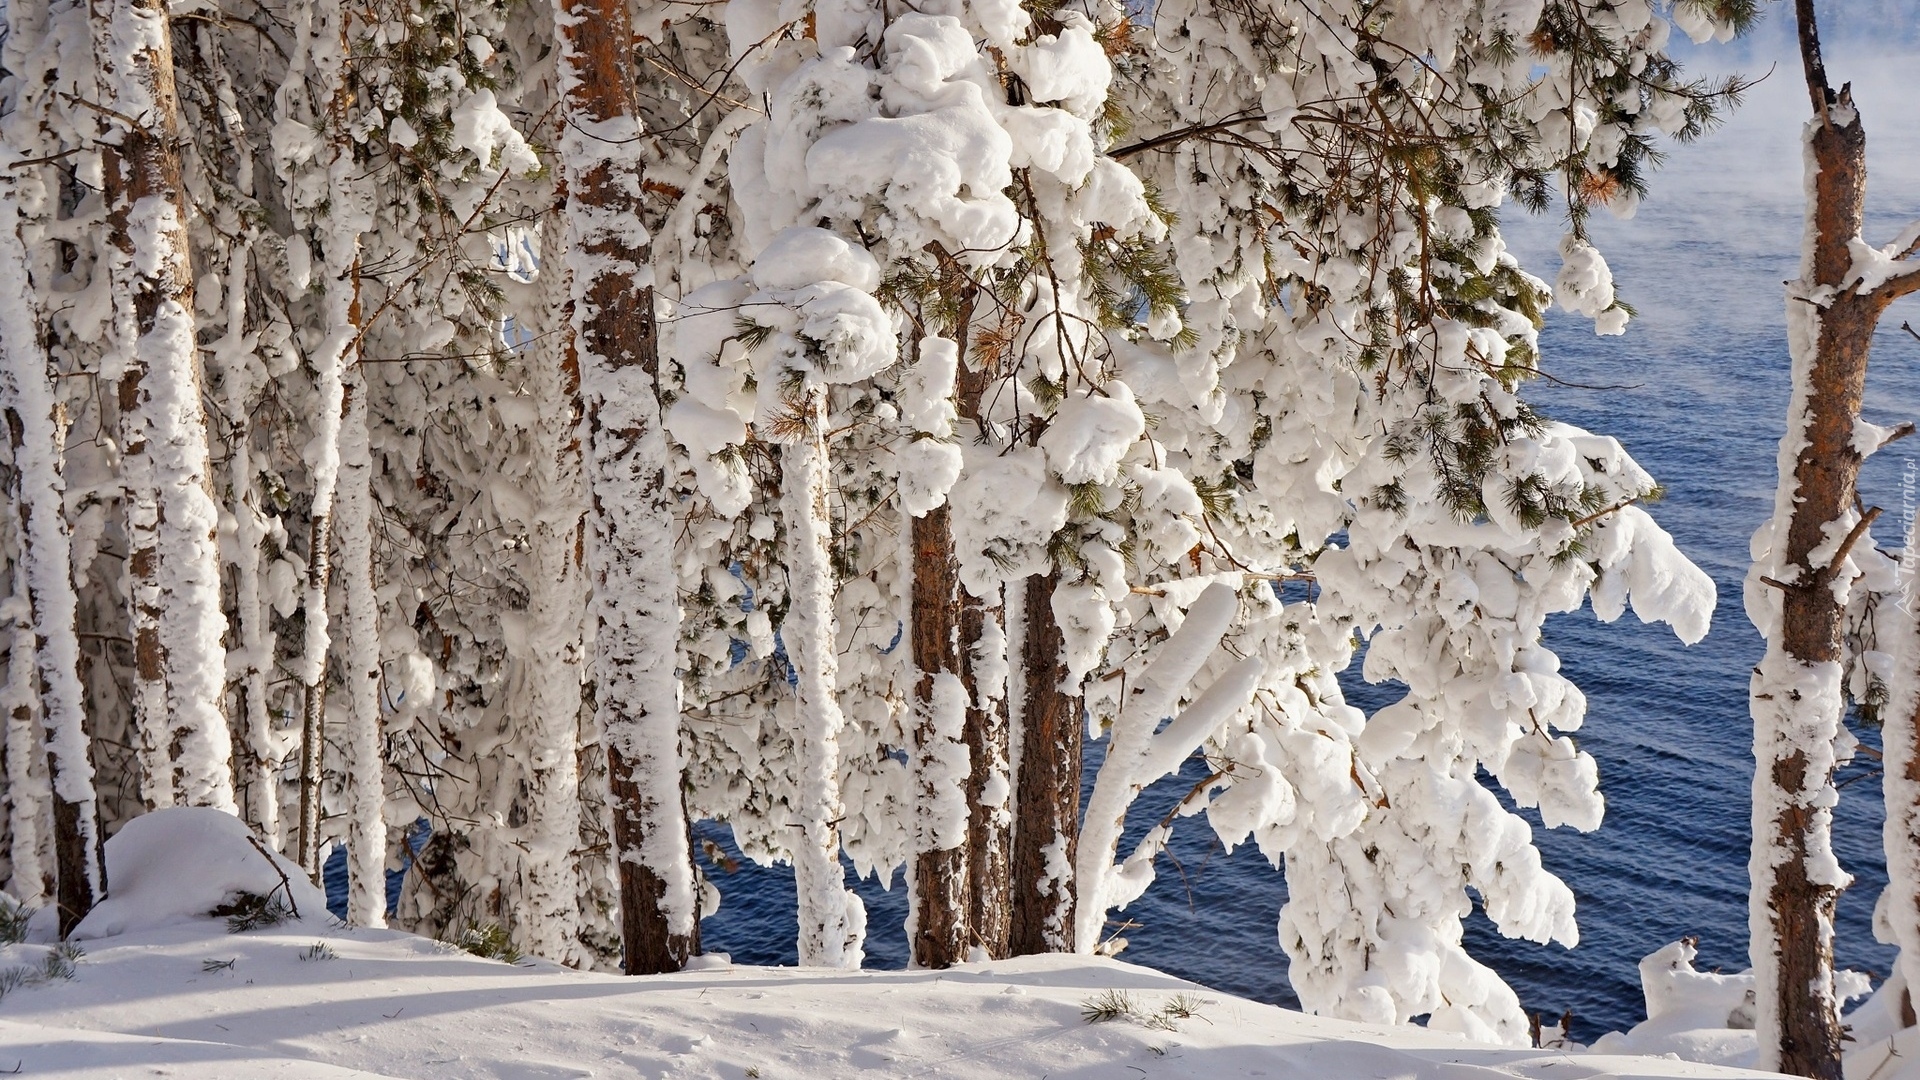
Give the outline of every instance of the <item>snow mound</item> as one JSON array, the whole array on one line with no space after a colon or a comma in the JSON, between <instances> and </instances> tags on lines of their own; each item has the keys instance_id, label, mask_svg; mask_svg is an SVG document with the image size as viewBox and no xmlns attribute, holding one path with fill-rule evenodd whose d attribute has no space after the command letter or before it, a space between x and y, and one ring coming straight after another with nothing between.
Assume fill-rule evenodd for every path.
<instances>
[{"instance_id":1,"label":"snow mound","mask_svg":"<svg viewBox=\"0 0 1920 1080\"><path fill-rule=\"evenodd\" d=\"M1669 945L1644 958L1639 965L1649 1018L1626 1033L1609 1032L1592 1045L1595 1053L1674 1054L1682 1059L1720 1065L1743 1066L1752 1064L1757 1051L1753 1029L1753 977L1751 971L1728 975L1698 972L1692 965L1698 950L1690 938Z\"/></svg>"},{"instance_id":2,"label":"snow mound","mask_svg":"<svg viewBox=\"0 0 1920 1080\"><path fill-rule=\"evenodd\" d=\"M169 808L132 819L104 844L109 895L74 930L75 939L102 938L205 918L240 893L283 897L302 918L320 918L326 911L325 897L299 867L259 843L245 823L225 812L209 808Z\"/></svg>"}]
</instances>

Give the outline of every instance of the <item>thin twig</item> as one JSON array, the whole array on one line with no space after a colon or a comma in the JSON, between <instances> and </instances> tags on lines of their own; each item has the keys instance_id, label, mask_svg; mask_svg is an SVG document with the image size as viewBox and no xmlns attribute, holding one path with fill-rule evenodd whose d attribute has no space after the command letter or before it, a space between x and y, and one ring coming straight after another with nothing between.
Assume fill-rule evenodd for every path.
<instances>
[{"instance_id":1,"label":"thin twig","mask_svg":"<svg viewBox=\"0 0 1920 1080\"><path fill-rule=\"evenodd\" d=\"M70 102L95 111L111 118L117 119L133 130L140 130L144 127L141 122L125 114L70 93L64 95Z\"/></svg>"},{"instance_id":2,"label":"thin twig","mask_svg":"<svg viewBox=\"0 0 1920 1080\"><path fill-rule=\"evenodd\" d=\"M257 837L249 835L248 839L252 845L267 861L281 879L281 887L285 890L289 906L295 919L301 918L291 887L290 879L270 852Z\"/></svg>"},{"instance_id":3,"label":"thin twig","mask_svg":"<svg viewBox=\"0 0 1920 1080\"><path fill-rule=\"evenodd\" d=\"M1209 124L1191 126L1175 130L1110 151L1107 156L1118 160L1137 154L1175 144L1186 140L1224 131L1243 124L1264 122L1266 118L1264 113L1235 117Z\"/></svg>"},{"instance_id":4,"label":"thin twig","mask_svg":"<svg viewBox=\"0 0 1920 1080\"><path fill-rule=\"evenodd\" d=\"M50 155L20 160L9 164L8 169L18 169L35 165L57 162L80 152L80 148L75 147Z\"/></svg>"},{"instance_id":5,"label":"thin twig","mask_svg":"<svg viewBox=\"0 0 1920 1080\"><path fill-rule=\"evenodd\" d=\"M1572 528L1577 529L1602 517L1622 509L1636 502L1639 497L1636 496L1581 518L1571 523Z\"/></svg>"},{"instance_id":6,"label":"thin twig","mask_svg":"<svg viewBox=\"0 0 1920 1080\"><path fill-rule=\"evenodd\" d=\"M1830 580L1836 575L1852 549L1862 536L1866 534L1872 524L1882 512L1880 507L1872 507L1867 510L1842 543L1819 576L1822 583Z\"/></svg>"}]
</instances>

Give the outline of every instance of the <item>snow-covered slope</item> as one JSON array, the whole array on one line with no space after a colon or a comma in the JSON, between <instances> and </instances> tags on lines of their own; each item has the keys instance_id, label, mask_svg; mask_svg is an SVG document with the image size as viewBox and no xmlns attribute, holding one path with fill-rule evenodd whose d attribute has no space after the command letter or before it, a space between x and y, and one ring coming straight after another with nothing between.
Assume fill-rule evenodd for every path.
<instances>
[{"instance_id":1,"label":"snow-covered slope","mask_svg":"<svg viewBox=\"0 0 1920 1080\"><path fill-rule=\"evenodd\" d=\"M80 925L84 956L51 943L51 921L42 910L28 942L0 948L0 1073L104 1080L161 1075L207 1080L345 1080L350 1077L525 1080L571 1077L833 1080L854 1076L975 1078L1298 1077L1304 1080L1759 1076L1673 1060L1490 1048L1415 1027L1374 1027L1308 1016L1219 994L1162 973L1102 958L1060 954L933 971L886 972L736 967L715 956L678 975L631 978L581 972L540 959L510 965L397 931L347 928L324 914L323 898L231 816L207 809L169 809L138 818L105 846L112 896ZM235 934L230 921L198 914L248 898L275 897L283 921Z\"/></svg>"},{"instance_id":2,"label":"snow-covered slope","mask_svg":"<svg viewBox=\"0 0 1920 1080\"><path fill-rule=\"evenodd\" d=\"M1674 1061L1493 1049L1412 1028L1378 1028L1307 1016L1218 994L1146 969L1096 957L1047 956L934 972L852 972L712 966L682 975L633 979L577 972L539 961L513 966L451 951L438 943L390 931L348 930L307 921L238 935L209 920L92 941L71 979L19 987L0 1000L0 1072L19 1062L22 1076L85 1078L152 1076L326 1080L367 1077L527 1080L564 1077L830 1078L872 1076L977 1078L1268 1077L1466 1080L1482 1077L1730 1077L1762 1075ZM1128 1019L1092 1024L1082 1014L1088 1001L1118 990L1143 1014L1158 1013L1182 994L1199 1003L1196 1015L1158 1027ZM0 967L35 961L40 947L21 945L0 952ZM302 959L315 943L325 943L334 959ZM233 964L208 972L207 960Z\"/></svg>"}]
</instances>

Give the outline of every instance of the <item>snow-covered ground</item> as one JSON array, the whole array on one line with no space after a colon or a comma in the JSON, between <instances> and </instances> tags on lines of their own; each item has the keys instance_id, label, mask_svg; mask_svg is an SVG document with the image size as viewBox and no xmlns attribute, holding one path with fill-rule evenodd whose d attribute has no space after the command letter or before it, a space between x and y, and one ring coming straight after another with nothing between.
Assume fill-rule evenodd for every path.
<instances>
[{"instance_id":1,"label":"snow-covered ground","mask_svg":"<svg viewBox=\"0 0 1920 1080\"><path fill-rule=\"evenodd\" d=\"M1476 1078L1733 1077L1762 1075L1670 1059L1491 1048L1416 1027L1374 1027L1309 1016L1220 994L1159 972L1099 957L1055 955L932 971L874 972L733 966L717 956L680 975L638 978L586 973L534 958L511 964L396 931L347 928L325 914L323 896L231 816L210 809L171 809L134 819L106 845L110 896L75 931L79 957L52 942L49 913L42 911L26 941L0 948L0 1074L99 1080L162 1075L211 1080L344 1080L349 1077L527 1080L574 1077L830 1080L852 1076L988 1078L1283 1077L1305 1080L1472 1080ZM232 920L203 914L249 894L274 900L281 922L233 933Z\"/></svg>"},{"instance_id":2,"label":"snow-covered ground","mask_svg":"<svg viewBox=\"0 0 1920 1080\"><path fill-rule=\"evenodd\" d=\"M406 934L298 923L233 935L218 920L95 940L69 979L16 989L0 1002L0 1072L97 1080L138 1076L336 1080L359 1077L531 1080L566 1077L836 1078L854 1076L993 1078L1257 1077L1470 1080L1474 1078L1729 1077L1762 1075L1665 1059L1592 1056L1481 1047L1416 1028L1381 1028L1316 1018L1215 993L1150 970L1101 958L1055 955L933 972L837 972L716 965L681 975L627 979L525 960L517 966L479 958ZM1183 999L1197 1008L1187 1019L1088 1021L1087 1004L1117 990L1145 1015ZM301 959L315 943L325 943L333 959ZM8 963L38 962L36 957L10 954Z\"/></svg>"}]
</instances>

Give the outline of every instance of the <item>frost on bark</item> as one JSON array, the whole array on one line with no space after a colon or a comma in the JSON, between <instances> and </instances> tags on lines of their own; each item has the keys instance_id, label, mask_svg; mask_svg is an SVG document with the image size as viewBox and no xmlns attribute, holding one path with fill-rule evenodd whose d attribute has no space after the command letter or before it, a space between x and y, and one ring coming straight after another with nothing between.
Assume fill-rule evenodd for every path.
<instances>
[{"instance_id":1,"label":"frost on bark","mask_svg":"<svg viewBox=\"0 0 1920 1080\"><path fill-rule=\"evenodd\" d=\"M13 671L9 679L8 781L17 802L44 781L52 802L54 873L59 934L64 938L103 893L93 767L80 672L81 656L77 634L77 598L71 577L72 545L64 504L63 450L66 438L66 413L51 381L34 309L17 297L0 303L0 401L11 449L17 540L16 562L15 621ZM17 227L18 215L9 184L0 201L0 277L24 292L29 286L27 263ZM29 823L15 816L16 851L35 848L38 820ZM12 772L36 773L41 743L46 755L45 776L17 789ZM23 865L16 858L15 873L40 871L37 857ZM32 737L36 714L42 727L40 739Z\"/></svg>"},{"instance_id":2,"label":"frost on bark","mask_svg":"<svg viewBox=\"0 0 1920 1080\"><path fill-rule=\"evenodd\" d=\"M573 257L572 315L587 442L590 540L587 546L596 627L593 676L598 724L607 742L615 859L619 880L623 971L636 975L680 970L699 949L697 891L684 809L685 752L680 733L680 688L674 667L680 619L674 559L673 500L658 395L659 354L648 237L637 215L643 172L629 43L632 38L629 7L623 0L555 0L568 132L562 147L569 249Z\"/></svg>"},{"instance_id":3,"label":"frost on bark","mask_svg":"<svg viewBox=\"0 0 1920 1080\"><path fill-rule=\"evenodd\" d=\"M136 662L134 709L144 801L150 809L178 804L234 809L230 737L223 711L225 617L221 604L216 509L210 490L208 436L194 326L193 284L178 146L182 143L166 6L156 0L96 0L91 10L93 46L102 97L102 168L115 296L114 343L102 361L102 380L117 388L121 468L128 540L128 589Z\"/></svg>"},{"instance_id":4,"label":"frost on bark","mask_svg":"<svg viewBox=\"0 0 1920 1080\"><path fill-rule=\"evenodd\" d=\"M1748 582L1748 608L1769 643L1753 678L1751 692L1757 766L1754 783L1750 910L1760 1067L1826 1080L1841 1077L1842 1030L1834 986L1832 935L1837 894L1850 882L1831 849L1833 774L1844 709L1845 607L1853 576L1848 556L1877 512L1857 513L1856 485L1865 447L1857 437L1872 332L1888 303L1920 286L1920 266L1912 262L1920 237L1913 229L1888 249L1871 249L1861 240L1866 178L1863 122L1845 87L1836 92L1826 78L1811 0L1798 0L1799 40L1813 112L1804 134L1808 201L1801 275L1788 285L1787 314L1793 385L1774 513L1755 540L1756 563Z\"/></svg>"},{"instance_id":5,"label":"frost on bark","mask_svg":"<svg viewBox=\"0 0 1920 1080\"><path fill-rule=\"evenodd\" d=\"M1121 881L1136 862L1130 857L1123 867L1114 862L1129 808L1144 788L1173 773L1250 698L1263 664L1258 656L1245 657L1232 673L1220 676L1183 711L1178 704L1232 625L1238 611L1235 590L1216 581L1195 601L1126 697L1112 721L1105 757L1089 797L1075 859L1075 949L1085 953L1099 950L1108 910L1132 900L1145 885L1145 880Z\"/></svg>"},{"instance_id":6,"label":"frost on bark","mask_svg":"<svg viewBox=\"0 0 1920 1080\"><path fill-rule=\"evenodd\" d=\"M237 709L244 750L236 754L236 779L243 820L276 849L282 844L279 767L281 754L277 746L269 684L276 644L265 593L264 544L269 525L256 484L252 412L254 393L265 376L257 349L249 346L246 330L248 290L236 287L227 289L226 335L211 351L224 370L222 404L228 431L228 472L229 508L235 518L235 621L240 653ZM246 281L254 239L250 236L231 251L227 267L228 282Z\"/></svg>"},{"instance_id":7,"label":"frost on bark","mask_svg":"<svg viewBox=\"0 0 1920 1080\"><path fill-rule=\"evenodd\" d=\"M1885 812L1883 842L1889 882L1884 897L1886 922L1899 949L1898 968L1906 983L1902 1011L1907 1025L1914 1024L1913 988L1920 985L1920 580L1916 580L1916 559L1920 557L1920 516L1918 512L1907 525L1906 542L1895 593L1882 599L1875 623L1879 646L1893 658L1888 700L1881 713Z\"/></svg>"},{"instance_id":8,"label":"frost on bark","mask_svg":"<svg viewBox=\"0 0 1920 1080\"><path fill-rule=\"evenodd\" d=\"M801 966L858 968L863 954L865 911L858 897L846 889L837 824L842 817L839 737L846 724L836 696L838 663L835 646L833 595L835 577L830 556L829 461L825 437L827 388L810 380L798 391L796 438L782 447L782 499L786 528L785 555L790 582L788 611L781 634L796 676L796 780L792 851L798 895L798 955Z\"/></svg>"},{"instance_id":9,"label":"frost on bark","mask_svg":"<svg viewBox=\"0 0 1920 1080\"><path fill-rule=\"evenodd\" d=\"M963 734L969 767L964 789L968 820L965 854L968 939L992 959L1006 959L1011 926L1012 786L1010 773L1009 662L1005 617L1006 585L998 584L989 597L975 596L968 588L957 588L957 655L961 688L967 702ZM985 358L974 355L972 332L979 289L965 269L941 247L935 246L943 287L958 296L955 336L960 353L955 375L955 402L961 440L975 438L988 429L981 408L993 378ZM948 549L956 556L950 520L947 526Z\"/></svg>"},{"instance_id":10,"label":"frost on bark","mask_svg":"<svg viewBox=\"0 0 1920 1080\"><path fill-rule=\"evenodd\" d=\"M916 816L911 957L916 966L941 969L965 961L969 944L968 897L970 880L965 786L971 770L964 733L969 705L962 677L958 635L961 594L947 504L911 519L912 581L911 650L914 673L914 775Z\"/></svg>"},{"instance_id":11,"label":"frost on bark","mask_svg":"<svg viewBox=\"0 0 1920 1080\"><path fill-rule=\"evenodd\" d=\"M38 676L34 666L32 616L23 601L26 590L24 564L16 562L12 581L15 600L10 609L10 649L3 701L6 734L4 744L7 822L7 852L10 873L3 890L24 906L41 906L48 882L48 851L42 821L50 795L35 694Z\"/></svg>"},{"instance_id":12,"label":"frost on bark","mask_svg":"<svg viewBox=\"0 0 1920 1080\"><path fill-rule=\"evenodd\" d=\"M298 862L317 878L320 871L320 826L331 633L329 597L334 571L333 539L344 523L336 521L348 405L345 388L347 371L356 363L362 327L359 262L362 230L372 226L370 201L361 174L364 165L349 139L354 100L347 62L351 49L347 10L337 3L319 6L316 32L308 44L311 61L327 94L329 206L317 221L322 268L322 315L325 335L311 359L317 408L311 458L312 488L304 601L304 639L296 673L303 686L299 765ZM357 688L348 685L350 723L363 726L365 708ZM365 733L356 729L347 734L348 749L361 746ZM352 566L351 572L364 578L371 575L370 555L365 566ZM350 903L350 918L359 923L365 914ZM378 725L378 693L373 698L372 722ZM365 438L365 400L361 402L361 439ZM377 640L368 643L377 669ZM351 669L348 680L362 679L364 672ZM358 657L347 660L350 667L359 668Z\"/></svg>"},{"instance_id":13,"label":"frost on bark","mask_svg":"<svg viewBox=\"0 0 1920 1080\"><path fill-rule=\"evenodd\" d=\"M1010 955L1073 951L1075 914L1073 871L1077 850L1083 729L1079 700L1061 690L1067 675L1063 658L1064 639L1052 605L1059 574L1029 576L1025 583L1021 738L1012 869L1012 909L1009 948Z\"/></svg>"},{"instance_id":14,"label":"frost on bark","mask_svg":"<svg viewBox=\"0 0 1920 1080\"><path fill-rule=\"evenodd\" d=\"M521 898L511 911L528 951L574 967L590 962L582 941L580 834L580 723L583 705L583 618L589 599L583 567L585 507L581 482L580 374L571 337L563 328L571 283L569 263L551 258L533 282L514 324L531 336L523 351L527 400L534 412L529 432L525 489L530 505L520 518L525 535L521 577L526 587L525 634L509 642L509 659L519 671L520 692L510 699L526 717L516 728L524 733L524 823L515 836ZM565 221L551 214L542 227L542 251L562 251Z\"/></svg>"},{"instance_id":15,"label":"frost on bark","mask_svg":"<svg viewBox=\"0 0 1920 1080\"><path fill-rule=\"evenodd\" d=\"M969 875L968 916L971 943L993 959L1007 958L1011 920L1010 871L1013 845L1008 710L1008 644L1004 626L1004 606L985 602L962 589L959 620L961 679L968 703L964 736L971 768L965 785L969 819L966 861Z\"/></svg>"},{"instance_id":16,"label":"frost on bark","mask_svg":"<svg viewBox=\"0 0 1920 1080\"><path fill-rule=\"evenodd\" d=\"M346 796L348 819L347 845L349 870L348 921L355 926L384 927L386 908L385 863L386 854L384 733L382 728L379 611L374 571L372 475L375 467L369 439L368 390L364 379L355 378L343 389L344 413L339 432L339 482L337 504L338 581L342 589L345 624L341 650L346 710Z\"/></svg>"}]
</instances>

